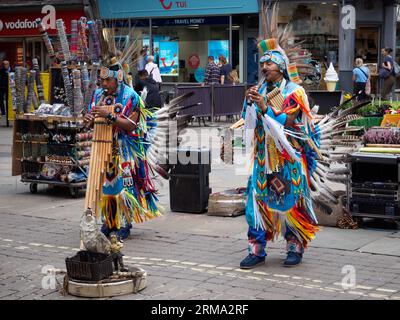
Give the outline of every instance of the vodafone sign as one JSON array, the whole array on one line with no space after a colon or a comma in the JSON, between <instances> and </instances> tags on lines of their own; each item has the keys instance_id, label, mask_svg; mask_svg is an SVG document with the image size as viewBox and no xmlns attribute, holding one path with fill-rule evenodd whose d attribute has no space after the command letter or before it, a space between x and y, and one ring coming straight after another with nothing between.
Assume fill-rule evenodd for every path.
<instances>
[{"instance_id":1,"label":"vodafone sign","mask_svg":"<svg viewBox=\"0 0 400 320\"><path fill-rule=\"evenodd\" d=\"M35 19L41 18L49 35L56 35L57 33L55 19L63 19L66 27L66 32L70 34L71 20L79 20L80 17L85 15L83 10L56 10L55 6L47 5L46 6L27 12L23 12L2 14L0 20L0 37L30 36L40 36Z\"/></svg>"},{"instance_id":2,"label":"vodafone sign","mask_svg":"<svg viewBox=\"0 0 400 320\"><path fill-rule=\"evenodd\" d=\"M35 21L30 21L27 19L26 19L22 21L18 19L17 21L11 21L3 23L2 19L1 21L0 19L0 31L1 31L5 28L6 30L23 29L37 28L37 25Z\"/></svg>"}]
</instances>

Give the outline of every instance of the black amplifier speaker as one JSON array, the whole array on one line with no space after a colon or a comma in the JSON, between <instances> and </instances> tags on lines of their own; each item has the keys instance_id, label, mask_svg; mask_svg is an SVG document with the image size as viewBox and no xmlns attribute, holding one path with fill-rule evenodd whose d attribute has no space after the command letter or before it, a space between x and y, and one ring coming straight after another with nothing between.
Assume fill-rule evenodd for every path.
<instances>
[{"instance_id":1,"label":"black amplifier speaker","mask_svg":"<svg viewBox=\"0 0 400 320\"><path fill-rule=\"evenodd\" d=\"M188 149L180 148L177 152L177 164L173 164L170 173L169 188L170 186L170 207L171 211L193 213L202 213L207 211L208 207L208 202L211 191L209 187L209 174L211 171L211 152L207 149Z\"/></svg>"},{"instance_id":2,"label":"black amplifier speaker","mask_svg":"<svg viewBox=\"0 0 400 320\"><path fill-rule=\"evenodd\" d=\"M391 217L396 218L400 218L399 200L400 196L399 179L400 169L399 171L400 159L397 155L378 154L354 153L350 156L351 176L349 184L349 203L351 213L355 216L364 216L388 218Z\"/></svg>"}]
</instances>

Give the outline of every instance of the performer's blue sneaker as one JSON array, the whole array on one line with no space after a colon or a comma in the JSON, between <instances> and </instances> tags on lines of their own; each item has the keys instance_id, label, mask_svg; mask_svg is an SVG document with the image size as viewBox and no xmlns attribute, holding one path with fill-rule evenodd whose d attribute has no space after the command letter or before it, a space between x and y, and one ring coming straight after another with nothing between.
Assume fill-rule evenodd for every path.
<instances>
[{"instance_id":1,"label":"performer's blue sneaker","mask_svg":"<svg viewBox=\"0 0 400 320\"><path fill-rule=\"evenodd\" d=\"M284 266L288 267L295 266L301 263L302 259L302 254L295 252L289 251L287 255L287 257L284 262Z\"/></svg>"},{"instance_id":2,"label":"performer's blue sneaker","mask_svg":"<svg viewBox=\"0 0 400 320\"><path fill-rule=\"evenodd\" d=\"M265 257L261 257L251 254L249 254L246 258L241 261L240 266L241 269L251 269L257 266L265 263Z\"/></svg>"}]
</instances>

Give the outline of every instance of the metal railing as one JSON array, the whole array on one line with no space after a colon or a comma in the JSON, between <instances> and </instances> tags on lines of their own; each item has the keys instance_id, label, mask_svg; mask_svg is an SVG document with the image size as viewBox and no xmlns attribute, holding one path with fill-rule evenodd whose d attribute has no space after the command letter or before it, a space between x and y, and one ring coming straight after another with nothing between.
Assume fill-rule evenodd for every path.
<instances>
[{"instance_id":1,"label":"metal railing","mask_svg":"<svg viewBox=\"0 0 400 320\"><path fill-rule=\"evenodd\" d=\"M215 84L202 86L201 84L191 83L161 83L161 91L169 93L170 98L178 96L188 92L192 92L195 94L183 103L183 106L190 106L201 102L201 104L181 111L181 115L188 114L198 118L210 117L214 123L216 117L227 116L240 115L245 97L246 84L226 85Z\"/></svg>"},{"instance_id":2,"label":"metal railing","mask_svg":"<svg viewBox=\"0 0 400 320\"><path fill-rule=\"evenodd\" d=\"M189 114L197 118L201 118L210 117L213 123L217 117L224 116L228 116L241 115L246 90L250 85L245 84L229 85L225 85L215 84L202 86L201 84L193 83L162 83L161 88L164 98L168 95L171 98L190 92L195 94L183 103L183 107L192 106L199 103L202 104L182 110L180 114L185 115ZM325 90L308 90L307 92L310 102L311 107L315 104L320 106L319 114L326 114L330 112L331 108L340 104L343 98L343 92L339 91L329 92Z\"/></svg>"}]
</instances>

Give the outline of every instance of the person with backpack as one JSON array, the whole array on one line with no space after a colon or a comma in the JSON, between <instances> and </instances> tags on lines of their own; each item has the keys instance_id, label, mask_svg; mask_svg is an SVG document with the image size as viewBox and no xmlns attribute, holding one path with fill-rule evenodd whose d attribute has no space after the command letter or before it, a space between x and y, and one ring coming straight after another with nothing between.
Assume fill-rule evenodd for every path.
<instances>
[{"instance_id":1,"label":"person with backpack","mask_svg":"<svg viewBox=\"0 0 400 320\"><path fill-rule=\"evenodd\" d=\"M147 59L147 63L145 67L145 69L148 73L148 75L154 79L154 81L160 84L162 81L160 70L157 64L154 63L154 56L150 55L149 55Z\"/></svg>"},{"instance_id":2,"label":"person with backpack","mask_svg":"<svg viewBox=\"0 0 400 320\"><path fill-rule=\"evenodd\" d=\"M141 70L138 74L140 81L141 84L143 89L141 93L145 90L147 94L143 95L142 93L142 99L144 99L145 104L147 109L148 109L153 112L157 111L162 105L160 93L158 84L157 83L153 78L149 76L147 70Z\"/></svg>"},{"instance_id":3,"label":"person with backpack","mask_svg":"<svg viewBox=\"0 0 400 320\"><path fill-rule=\"evenodd\" d=\"M363 65L363 61L360 57L355 60L355 63L356 67L353 70L354 92L354 94L361 92L360 96L357 99L358 103L367 99L367 94L371 93L370 92L366 92L367 86L367 84L370 80L370 76L369 69L365 66ZM370 84L369 87L370 89Z\"/></svg>"},{"instance_id":4,"label":"person with backpack","mask_svg":"<svg viewBox=\"0 0 400 320\"><path fill-rule=\"evenodd\" d=\"M384 48L383 50L382 48L383 62L379 71L379 77L384 80L383 86L381 94L382 98L382 100L388 100L389 96L396 81L396 74L394 66L394 61L390 54L393 50L390 48Z\"/></svg>"}]
</instances>

